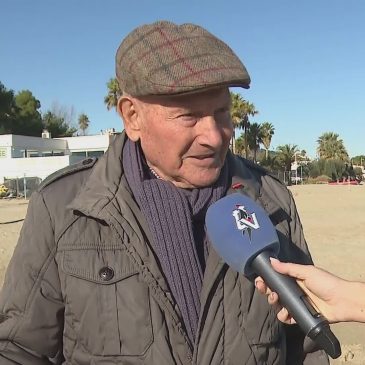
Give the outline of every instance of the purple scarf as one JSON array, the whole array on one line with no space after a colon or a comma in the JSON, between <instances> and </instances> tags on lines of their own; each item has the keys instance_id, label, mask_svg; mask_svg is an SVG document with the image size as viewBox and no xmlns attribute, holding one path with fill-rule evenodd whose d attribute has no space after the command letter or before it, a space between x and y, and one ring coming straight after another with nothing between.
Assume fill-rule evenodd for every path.
<instances>
[{"instance_id":1,"label":"purple scarf","mask_svg":"<svg viewBox=\"0 0 365 365\"><path fill-rule=\"evenodd\" d=\"M176 301L181 312L188 336L194 342L198 323L200 308L200 295L207 251L204 223L205 214L210 205L225 195L228 185L228 169L225 163L217 182L212 186L199 189L187 189L177 188L170 182L155 178L150 172L142 154L139 145L127 139L123 151L123 166L127 181L142 212L145 217L152 235L152 246L158 258L172 294Z\"/></svg>"}]
</instances>

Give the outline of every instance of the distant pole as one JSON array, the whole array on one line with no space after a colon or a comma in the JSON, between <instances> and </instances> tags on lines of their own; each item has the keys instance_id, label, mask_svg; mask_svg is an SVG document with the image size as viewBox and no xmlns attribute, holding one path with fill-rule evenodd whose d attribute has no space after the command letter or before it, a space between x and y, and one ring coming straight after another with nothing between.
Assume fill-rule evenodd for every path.
<instances>
[{"instance_id":1,"label":"distant pole","mask_svg":"<svg viewBox=\"0 0 365 365\"><path fill-rule=\"evenodd\" d=\"M298 169L296 169L296 184L297 186L298 178Z\"/></svg>"},{"instance_id":2,"label":"distant pole","mask_svg":"<svg viewBox=\"0 0 365 365\"><path fill-rule=\"evenodd\" d=\"M24 174L24 179L23 177L24 181L23 179L24 185L24 198L27 199L26 188L26 174Z\"/></svg>"},{"instance_id":3,"label":"distant pole","mask_svg":"<svg viewBox=\"0 0 365 365\"><path fill-rule=\"evenodd\" d=\"M19 195L19 184L18 177L16 177L16 197L20 196Z\"/></svg>"},{"instance_id":4,"label":"distant pole","mask_svg":"<svg viewBox=\"0 0 365 365\"><path fill-rule=\"evenodd\" d=\"M294 153L295 161L295 169L296 173L295 180L295 185L297 185L298 176L298 172L297 159L297 152Z\"/></svg>"}]
</instances>

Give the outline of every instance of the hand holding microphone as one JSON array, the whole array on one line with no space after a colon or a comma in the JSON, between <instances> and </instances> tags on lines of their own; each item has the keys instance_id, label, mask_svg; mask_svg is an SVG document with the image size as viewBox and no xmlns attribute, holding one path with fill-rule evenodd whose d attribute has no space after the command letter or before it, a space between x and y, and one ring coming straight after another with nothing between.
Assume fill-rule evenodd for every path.
<instances>
[{"instance_id":1,"label":"hand holding microphone","mask_svg":"<svg viewBox=\"0 0 365 365\"><path fill-rule=\"evenodd\" d=\"M277 272L293 277L315 306L326 318L330 323L345 322L365 322L365 283L345 280L320 268L310 265L304 265L280 262L279 260L272 258L271 263L273 267ZM276 293L269 290L264 282L260 278L256 278L255 285L260 292L268 295L268 303L275 305L278 301L278 297ZM295 322L284 306L277 315L279 320L290 325Z\"/></svg>"},{"instance_id":2,"label":"hand holding microphone","mask_svg":"<svg viewBox=\"0 0 365 365\"><path fill-rule=\"evenodd\" d=\"M248 277L261 276L269 287L278 294L282 305L287 308L289 312L306 335L310 338L333 358L339 357L341 353L340 345L337 339L330 329L328 322L322 315L315 310L302 290L293 278L281 274L274 270L270 262L270 257L277 257L280 247L279 240L275 228L263 208L256 204L253 200L242 194L235 193L219 200L209 208L206 217L206 224L209 238L218 253L230 267Z\"/></svg>"}]
</instances>

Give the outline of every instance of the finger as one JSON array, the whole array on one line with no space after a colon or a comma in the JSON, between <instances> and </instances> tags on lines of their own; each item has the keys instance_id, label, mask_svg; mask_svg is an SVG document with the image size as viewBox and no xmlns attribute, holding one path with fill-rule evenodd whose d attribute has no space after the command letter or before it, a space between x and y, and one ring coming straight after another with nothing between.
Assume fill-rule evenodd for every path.
<instances>
[{"instance_id":1,"label":"finger","mask_svg":"<svg viewBox=\"0 0 365 365\"><path fill-rule=\"evenodd\" d=\"M271 263L274 269L280 273L285 274L300 280L304 280L305 279L309 269L313 267L313 265L301 265L290 263L285 263L280 261L275 258L270 258Z\"/></svg>"},{"instance_id":2,"label":"finger","mask_svg":"<svg viewBox=\"0 0 365 365\"><path fill-rule=\"evenodd\" d=\"M269 295L271 291L270 290L266 285L263 280L259 277L255 279L255 286L261 294L264 294Z\"/></svg>"},{"instance_id":3,"label":"finger","mask_svg":"<svg viewBox=\"0 0 365 365\"><path fill-rule=\"evenodd\" d=\"M255 281L255 285L256 287L258 283L260 283L265 284L263 279L261 279L263 278L259 276L255 278L254 283Z\"/></svg>"},{"instance_id":4,"label":"finger","mask_svg":"<svg viewBox=\"0 0 365 365\"><path fill-rule=\"evenodd\" d=\"M274 305L279 303L279 298L277 294L278 293L272 292L268 295L268 302L270 305Z\"/></svg>"},{"instance_id":5,"label":"finger","mask_svg":"<svg viewBox=\"0 0 365 365\"><path fill-rule=\"evenodd\" d=\"M292 324L296 323L294 319L291 316L285 307L278 312L277 317L281 322L288 324Z\"/></svg>"}]
</instances>

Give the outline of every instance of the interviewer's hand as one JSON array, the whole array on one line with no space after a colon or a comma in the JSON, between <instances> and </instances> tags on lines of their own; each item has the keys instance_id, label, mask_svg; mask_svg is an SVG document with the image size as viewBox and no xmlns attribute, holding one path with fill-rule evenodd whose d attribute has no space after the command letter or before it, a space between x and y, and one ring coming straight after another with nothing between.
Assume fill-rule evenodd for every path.
<instances>
[{"instance_id":1,"label":"interviewer's hand","mask_svg":"<svg viewBox=\"0 0 365 365\"><path fill-rule=\"evenodd\" d=\"M296 279L297 283L307 295L315 308L327 318L329 322L333 323L343 321L365 321L365 284L346 281L338 277L312 265L301 265L289 263L284 263L272 258L271 263L273 267L277 272L288 275ZM265 284L261 277L255 279L255 285L260 292L267 295L269 304L277 304L279 301L278 295L270 290ZM278 319L283 322L289 324L295 323L294 319L291 317L286 308L282 308L278 314Z\"/></svg>"}]
</instances>

